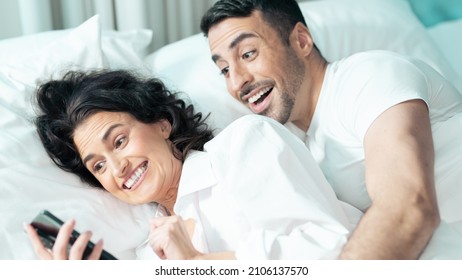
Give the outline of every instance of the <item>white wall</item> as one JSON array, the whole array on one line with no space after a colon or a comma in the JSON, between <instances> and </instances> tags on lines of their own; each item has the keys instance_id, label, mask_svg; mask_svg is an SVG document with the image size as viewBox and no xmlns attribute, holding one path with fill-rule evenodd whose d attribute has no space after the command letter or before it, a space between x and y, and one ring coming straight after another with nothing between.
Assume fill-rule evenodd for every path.
<instances>
[{"instance_id":1,"label":"white wall","mask_svg":"<svg viewBox=\"0 0 462 280\"><path fill-rule=\"evenodd\" d=\"M108 19L112 16L113 9L108 7L113 7L114 2L120 6L125 5L128 7L141 7L141 5L133 5L134 2L142 2L146 0L0 0L0 39L3 39L46 30L49 25L56 29L75 27L93 14L96 9L100 14L110 14L106 16L102 15L102 19ZM430 26L436 24L440 21L454 19L462 17L462 0L408 0L411 4L413 9L425 25ZM187 7L186 11L181 11L180 14L191 12L191 10L204 9L215 1L213 0L148 0L149 5L154 12L153 7L162 7L163 10L165 5L179 4L182 3L188 5L181 5ZM38 11L42 9L47 9L45 4L50 5L50 3L56 6L54 12L58 13L63 12L63 14L54 14L52 22L43 23L43 15ZM21 24L20 4L30 9L22 9L24 18L28 22L32 21L36 16L40 24L26 25ZM168 32L161 32L161 36L166 37L164 42L170 42L180 39L178 34L170 34L172 29ZM160 20L164 17L152 14L149 19L155 27L153 29L159 28L163 22L155 22ZM169 15L168 23L172 26L178 18L178 15ZM114 22L110 20L102 23L104 28L114 28ZM198 32L198 26L191 26L189 32ZM78 9L73 8L66 12L67 6L77 7ZM312 1L310 0L296 0L299 2ZM135 22L129 22L128 26L132 26ZM126 17L133 21L134 17ZM180 37L185 37L183 33ZM119 20L123 19L120 15Z\"/></svg>"},{"instance_id":2,"label":"white wall","mask_svg":"<svg viewBox=\"0 0 462 280\"><path fill-rule=\"evenodd\" d=\"M8 38L13 37L20 36L22 33L22 27L21 25L18 4L18 0L1 0L0 13L0 39Z\"/></svg>"},{"instance_id":3,"label":"white wall","mask_svg":"<svg viewBox=\"0 0 462 280\"><path fill-rule=\"evenodd\" d=\"M9 38L42 31L50 29L59 29L75 27L93 14L91 10L92 0L0 0L0 39ZM184 3L187 9L186 13L195 10L204 9L208 6L212 5L213 0L204 0L200 1L194 0L169 0L168 2L163 0L149 0L151 6L163 7L163 3L172 4L173 2ZM59 3L58 13L62 10L64 14L54 15L52 20L51 17L47 19L48 21L44 23L43 11L40 12L36 9L48 9L45 4L50 5L50 3ZM96 0L95 2L100 14L106 11L104 7L99 9L100 4L107 5L113 3L120 5L126 2L129 7L133 6L133 0L116 0L113 2L110 0ZM175 41L190 34L181 34L180 38L177 34L168 34L172 32L164 32L156 36L164 36L166 42ZM22 8L24 19L29 22L37 21L39 23L33 25L27 24L23 25L21 22L20 5L22 5L29 9ZM199 32L199 26L190 26L186 32L192 33ZM111 22L103 22L103 27L112 29L115 23ZM80 9L70 9L71 13L65 11L70 4ZM169 24L173 24L177 16L171 14ZM160 17L153 15L150 21L155 21ZM158 29L160 24L156 21L154 25ZM102 20L110 17L108 16L102 16ZM111 14L114 10L110 9L107 12ZM309 0L296 0L302 2ZM72 1L78 1L77 5ZM51 24L53 28L48 28ZM190 8L192 4L194 9Z\"/></svg>"}]
</instances>

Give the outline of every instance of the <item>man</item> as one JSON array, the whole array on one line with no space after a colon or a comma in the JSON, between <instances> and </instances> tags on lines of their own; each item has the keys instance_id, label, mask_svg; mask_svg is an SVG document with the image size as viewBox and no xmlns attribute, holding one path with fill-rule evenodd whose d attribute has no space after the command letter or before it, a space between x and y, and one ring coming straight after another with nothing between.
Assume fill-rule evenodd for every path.
<instances>
[{"instance_id":1,"label":"man","mask_svg":"<svg viewBox=\"0 0 462 280\"><path fill-rule=\"evenodd\" d=\"M457 145L458 158L461 154L462 96L431 68L421 62L382 51L357 54L337 62L328 63L315 45L296 0L219 0L202 18L201 29L208 38L213 60L225 77L228 91L236 99L256 113L270 117L282 123L292 123L296 128L291 130L303 139L315 157L339 198L363 210L365 214L339 257L345 259L417 259L441 221L435 187L435 151L431 127L455 115L458 121L444 126L444 130L451 131L452 146ZM453 180L451 188L460 187L461 181ZM453 189L444 191L449 194Z\"/></svg>"}]
</instances>

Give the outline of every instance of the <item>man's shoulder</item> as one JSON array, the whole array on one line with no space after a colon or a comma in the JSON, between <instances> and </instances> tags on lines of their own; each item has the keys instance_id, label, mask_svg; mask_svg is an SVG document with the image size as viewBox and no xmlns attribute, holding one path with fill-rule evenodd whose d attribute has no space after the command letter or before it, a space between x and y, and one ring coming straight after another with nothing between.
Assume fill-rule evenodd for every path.
<instances>
[{"instance_id":1,"label":"man's shoulder","mask_svg":"<svg viewBox=\"0 0 462 280\"><path fill-rule=\"evenodd\" d=\"M360 64L369 65L380 67L381 63L386 62L387 64L394 63L402 64L403 63L408 63L415 64L416 59L409 56L390 51L386 50L373 50L369 51L358 52L353 54L337 62L340 64L351 65L356 65Z\"/></svg>"},{"instance_id":2,"label":"man's shoulder","mask_svg":"<svg viewBox=\"0 0 462 280\"><path fill-rule=\"evenodd\" d=\"M382 50L375 50L371 51L359 52L331 64L334 80L344 86L360 86L366 82L376 81L372 84L380 84L394 82L404 82L413 77L420 77L420 79L429 74L435 72L434 69L427 65L423 62L415 58L390 51Z\"/></svg>"}]
</instances>

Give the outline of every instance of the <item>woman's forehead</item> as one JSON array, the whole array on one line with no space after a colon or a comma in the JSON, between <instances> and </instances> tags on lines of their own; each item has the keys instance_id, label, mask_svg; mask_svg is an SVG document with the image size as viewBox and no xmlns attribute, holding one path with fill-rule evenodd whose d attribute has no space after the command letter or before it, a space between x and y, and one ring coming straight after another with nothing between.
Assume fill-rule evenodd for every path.
<instances>
[{"instance_id":1,"label":"woman's forehead","mask_svg":"<svg viewBox=\"0 0 462 280\"><path fill-rule=\"evenodd\" d=\"M131 114L120 112L109 112L103 111L94 114L90 116L77 126L74 132L74 141L79 150L83 148L96 141L102 141L108 137L111 130L120 126L124 126L129 125L137 121Z\"/></svg>"}]
</instances>

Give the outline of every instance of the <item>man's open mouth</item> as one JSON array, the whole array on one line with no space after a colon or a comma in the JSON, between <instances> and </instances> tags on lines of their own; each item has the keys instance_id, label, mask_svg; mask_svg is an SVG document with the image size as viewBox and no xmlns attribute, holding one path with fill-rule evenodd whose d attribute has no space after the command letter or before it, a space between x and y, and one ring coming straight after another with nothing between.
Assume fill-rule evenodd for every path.
<instances>
[{"instance_id":1,"label":"man's open mouth","mask_svg":"<svg viewBox=\"0 0 462 280\"><path fill-rule=\"evenodd\" d=\"M248 102L253 104L255 105L261 103L271 92L273 88L274 87L266 87L259 91L259 92L248 99Z\"/></svg>"}]
</instances>

